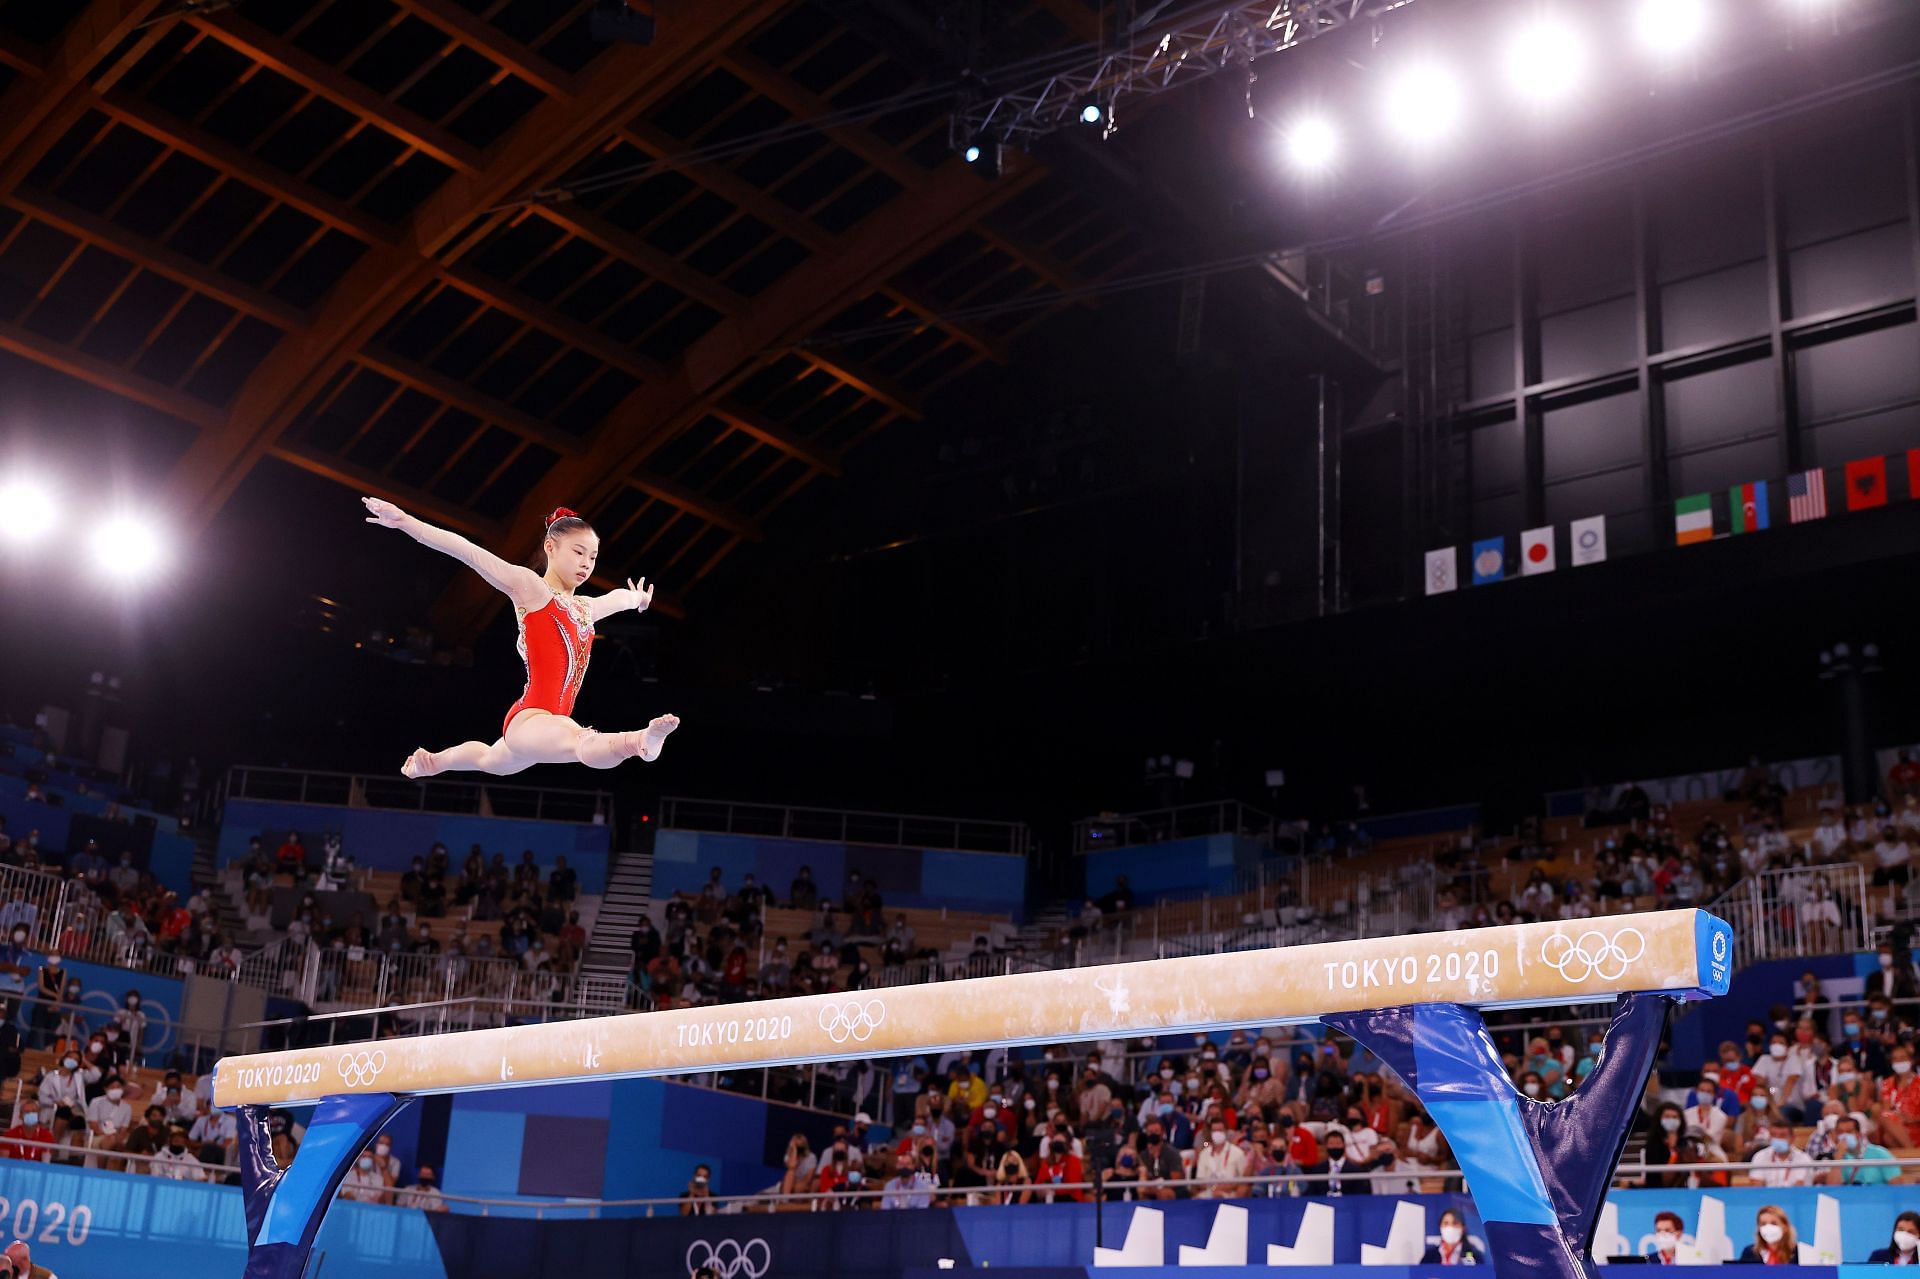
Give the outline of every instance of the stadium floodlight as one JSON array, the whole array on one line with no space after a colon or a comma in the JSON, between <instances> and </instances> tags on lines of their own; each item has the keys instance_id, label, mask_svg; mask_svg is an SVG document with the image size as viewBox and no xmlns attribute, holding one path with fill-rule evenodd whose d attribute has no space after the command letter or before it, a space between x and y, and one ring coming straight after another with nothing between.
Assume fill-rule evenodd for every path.
<instances>
[{"instance_id":1,"label":"stadium floodlight","mask_svg":"<svg viewBox=\"0 0 1920 1279\"><path fill-rule=\"evenodd\" d=\"M0 483L0 539L19 545L29 544L42 538L50 532L57 513L57 498L52 488L37 478L25 475L12 477Z\"/></svg>"},{"instance_id":2,"label":"stadium floodlight","mask_svg":"<svg viewBox=\"0 0 1920 1279\"><path fill-rule=\"evenodd\" d=\"M1703 43L1709 31L1711 16L1709 0L1639 0L1633 20L1634 35L1644 49L1658 57L1675 58L1693 52Z\"/></svg>"},{"instance_id":3,"label":"stadium floodlight","mask_svg":"<svg viewBox=\"0 0 1920 1279\"><path fill-rule=\"evenodd\" d=\"M1283 136L1284 153L1292 167L1305 174L1314 175L1326 172L1333 164L1340 148L1340 136L1332 122L1322 116L1308 116L1294 121Z\"/></svg>"},{"instance_id":4,"label":"stadium floodlight","mask_svg":"<svg viewBox=\"0 0 1920 1279\"><path fill-rule=\"evenodd\" d=\"M1587 43L1582 30L1562 17L1540 16L1517 28L1508 42L1504 54L1506 79L1513 90L1527 101L1540 105L1554 105L1579 94L1589 71Z\"/></svg>"},{"instance_id":5,"label":"stadium floodlight","mask_svg":"<svg viewBox=\"0 0 1920 1279\"><path fill-rule=\"evenodd\" d=\"M160 529L145 518L131 514L120 514L109 517L94 530L90 539L90 546L96 567L105 576L124 583L131 583L161 567L168 557Z\"/></svg>"},{"instance_id":6,"label":"stadium floodlight","mask_svg":"<svg viewBox=\"0 0 1920 1279\"><path fill-rule=\"evenodd\" d=\"M1424 61L1408 65L1395 72L1388 86L1385 104L1387 125L1397 136L1412 144L1431 144L1442 140L1458 128L1465 114L1465 93L1459 78L1439 62Z\"/></svg>"}]
</instances>

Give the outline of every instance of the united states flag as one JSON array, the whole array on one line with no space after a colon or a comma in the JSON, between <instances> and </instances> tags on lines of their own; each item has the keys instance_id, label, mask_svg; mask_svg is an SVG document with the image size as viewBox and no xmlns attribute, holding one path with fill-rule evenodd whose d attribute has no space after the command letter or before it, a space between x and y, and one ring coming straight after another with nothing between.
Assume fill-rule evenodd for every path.
<instances>
[{"instance_id":1,"label":"united states flag","mask_svg":"<svg viewBox=\"0 0 1920 1279\"><path fill-rule=\"evenodd\" d=\"M1795 524L1826 517L1827 508L1823 470L1818 468L1789 476L1786 482L1789 504L1790 522Z\"/></svg>"}]
</instances>

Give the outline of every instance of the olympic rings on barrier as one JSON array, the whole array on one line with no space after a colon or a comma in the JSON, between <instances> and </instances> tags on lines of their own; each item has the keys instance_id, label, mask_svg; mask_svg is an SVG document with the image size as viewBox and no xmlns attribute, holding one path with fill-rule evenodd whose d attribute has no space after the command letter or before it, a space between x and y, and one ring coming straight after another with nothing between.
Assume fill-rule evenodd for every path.
<instances>
[{"instance_id":1,"label":"olympic rings on barrier","mask_svg":"<svg viewBox=\"0 0 1920 1279\"><path fill-rule=\"evenodd\" d=\"M878 998L866 1001L851 1000L844 1003L830 1002L820 1008L818 1018L820 1027L834 1043L839 1044L851 1040L864 1043L885 1020L885 1006Z\"/></svg>"},{"instance_id":2,"label":"olympic rings on barrier","mask_svg":"<svg viewBox=\"0 0 1920 1279\"><path fill-rule=\"evenodd\" d=\"M770 1270L770 1247L764 1238L753 1238L742 1243L732 1239L721 1239L717 1243L696 1239L688 1248L684 1257L687 1273L692 1274L704 1266L710 1266L724 1279L760 1279Z\"/></svg>"},{"instance_id":3,"label":"olympic rings on barrier","mask_svg":"<svg viewBox=\"0 0 1920 1279\"><path fill-rule=\"evenodd\" d=\"M1629 926L1620 929L1610 937L1598 930L1586 930L1573 939L1559 932L1543 940L1540 955L1541 961L1559 972L1570 983L1582 983L1597 975L1604 981L1616 981L1624 977L1630 965L1642 958L1646 950L1646 938L1637 928Z\"/></svg>"},{"instance_id":4,"label":"olympic rings on barrier","mask_svg":"<svg viewBox=\"0 0 1920 1279\"><path fill-rule=\"evenodd\" d=\"M386 1067L387 1057L383 1050L348 1052L342 1054L338 1061L338 1070L345 1087L358 1087L372 1084Z\"/></svg>"}]
</instances>

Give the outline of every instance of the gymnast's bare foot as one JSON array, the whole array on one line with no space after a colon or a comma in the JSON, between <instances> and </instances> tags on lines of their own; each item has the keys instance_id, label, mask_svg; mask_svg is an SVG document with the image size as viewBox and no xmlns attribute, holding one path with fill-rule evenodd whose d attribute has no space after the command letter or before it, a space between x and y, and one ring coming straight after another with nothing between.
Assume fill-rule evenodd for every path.
<instances>
[{"instance_id":1,"label":"gymnast's bare foot","mask_svg":"<svg viewBox=\"0 0 1920 1279\"><path fill-rule=\"evenodd\" d=\"M679 718L672 714L664 714L652 720L642 736L639 757L645 761L657 760L665 740L680 724Z\"/></svg>"},{"instance_id":2,"label":"gymnast's bare foot","mask_svg":"<svg viewBox=\"0 0 1920 1279\"><path fill-rule=\"evenodd\" d=\"M410 779L418 779L433 775L438 771L432 753L423 748L418 748L402 766L401 773Z\"/></svg>"}]
</instances>

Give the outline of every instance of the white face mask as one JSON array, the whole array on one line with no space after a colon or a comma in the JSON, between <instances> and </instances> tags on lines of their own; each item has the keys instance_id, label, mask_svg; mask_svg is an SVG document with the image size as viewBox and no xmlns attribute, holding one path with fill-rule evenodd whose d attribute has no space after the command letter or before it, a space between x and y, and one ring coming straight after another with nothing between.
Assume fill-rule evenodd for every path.
<instances>
[{"instance_id":1,"label":"white face mask","mask_svg":"<svg viewBox=\"0 0 1920 1279\"><path fill-rule=\"evenodd\" d=\"M1915 1250L1916 1245L1920 1245L1920 1235L1910 1230L1896 1230L1893 1234L1893 1239L1897 1247L1903 1252Z\"/></svg>"},{"instance_id":2,"label":"white face mask","mask_svg":"<svg viewBox=\"0 0 1920 1279\"><path fill-rule=\"evenodd\" d=\"M1656 1249L1663 1252L1671 1252L1676 1248L1680 1236L1669 1231L1662 1231L1655 1234Z\"/></svg>"},{"instance_id":3,"label":"white face mask","mask_svg":"<svg viewBox=\"0 0 1920 1279\"><path fill-rule=\"evenodd\" d=\"M1537 1096L1541 1090L1541 1086L1538 1082L1528 1081L1523 1086L1524 1092L1529 1096Z\"/></svg>"},{"instance_id":4,"label":"white face mask","mask_svg":"<svg viewBox=\"0 0 1920 1279\"><path fill-rule=\"evenodd\" d=\"M1913 1063L1909 1060L1896 1060L1891 1063L1893 1071L1898 1074L1904 1075L1911 1072Z\"/></svg>"},{"instance_id":5,"label":"white face mask","mask_svg":"<svg viewBox=\"0 0 1920 1279\"><path fill-rule=\"evenodd\" d=\"M1776 1043L1769 1046L1769 1056L1775 1059L1783 1059L1787 1054L1787 1048L1786 1044Z\"/></svg>"},{"instance_id":6,"label":"white face mask","mask_svg":"<svg viewBox=\"0 0 1920 1279\"><path fill-rule=\"evenodd\" d=\"M1783 1226L1773 1223L1767 1223L1759 1226L1759 1233L1763 1241L1769 1244L1779 1243L1784 1234Z\"/></svg>"},{"instance_id":7,"label":"white face mask","mask_svg":"<svg viewBox=\"0 0 1920 1279\"><path fill-rule=\"evenodd\" d=\"M1440 1227L1440 1234L1443 1241L1450 1245L1458 1244L1462 1239L1464 1232L1461 1226L1447 1224Z\"/></svg>"},{"instance_id":8,"label":"white face mask","mask_svg":"<svg viewBox=\"0 0 1920 1279\"><path fill-rule=\"evenodd\" d=\"M1224 1144L1226 1139L1226 1135L1224 1131L1216 1130L1211 1133L1211 1141L1216 1145Z\"/></svg>"},{"instance_id":9,"label":"white face mask","mask_svg":"<svg viewBox=\"0 0 1920 1279\"><path fill-rule=\"evenodd\" d=\"M1750 1101L1750 1105L1756 1110L1763 1111L1767 1109L1770 1100L1764 1096L1753 1096Z\"/></svg>"}]
</instances>

